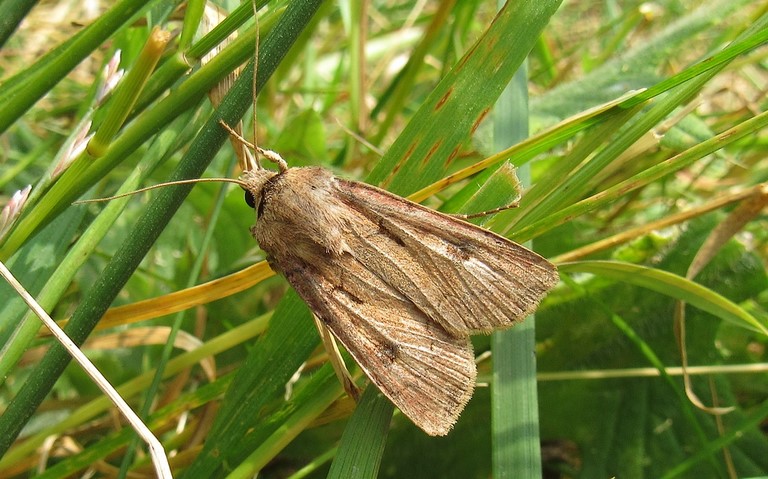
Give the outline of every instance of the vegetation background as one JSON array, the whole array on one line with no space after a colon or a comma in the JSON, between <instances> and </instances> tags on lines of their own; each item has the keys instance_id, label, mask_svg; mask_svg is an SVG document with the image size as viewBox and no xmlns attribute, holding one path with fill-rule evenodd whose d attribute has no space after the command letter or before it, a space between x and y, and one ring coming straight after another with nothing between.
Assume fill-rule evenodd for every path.
<instances>
[{"instance_id":1,"label":"vegetation background","mask_svg":"<svg viewBox=\"0 0 768 479\"><path fill-rule=\"evenodd\" d=\"M368 477L752 477L768 475L766 343L766 114L768 3L741 0L512 2L500 5L490 1L258 1L259 23L254 25L252 4L121 0L95 3L6 0L0 4L0 119L2 212L0 257L56 320L69 318L67 329L138 411L163 441L176 474L183 477ZM318 164L446 211L480 211L511 202L517 189L511 166L518 167L524 188L520 208L483 219L485 226L532 247L558 264L562 280L530 322L502 334L474 338L481 384L450 436L428 438L370 387L357 407L346 398L327 364L308 310L267 267L247 228L256 220L237 189L221 184L174 187L96 205L71 205L80 197L100 197L182 177L236 177L236 157L216 119L251 121L251 69L212 114L231 73L253 57L259 31L257 137L259 144L278 151L294 166ZM92 382L53 343L9 286L0 285L1 477L153 474L147 457ZM686 382L679 366L690 366Z\"/></svg>"}]
</instances>

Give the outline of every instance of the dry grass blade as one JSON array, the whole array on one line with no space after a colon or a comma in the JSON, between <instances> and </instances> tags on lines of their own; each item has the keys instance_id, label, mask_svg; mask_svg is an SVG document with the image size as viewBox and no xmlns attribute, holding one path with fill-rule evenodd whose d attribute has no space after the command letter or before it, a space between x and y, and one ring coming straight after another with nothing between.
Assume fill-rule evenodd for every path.
<instances>
[{"instance_id":1,"label":"dry grass blade","mask_svg":"<svg viewBox=\"0 0 768 479\"><path fill-rule=\"evenodd\" d=\"M164 479L172 479L170 467L162 444L151 432L109 382L81 351L77 346L46 312L42 309L32 296L28 293L7 268L4 263L0 262L0 274L18 293L32 310L48 327L59 342L69 353L120 411L133 428L149 447L151 456L154 464L157 477Z\"/></svg>"},{"instance_id":2,"label":"dry grass blade","mask_svg":"<svg viewBox=\"0 0 768 479\"><path fill-rule=\"evenodd\" d=\"M730 213L726 219L715 228L701 247L692 261L686 275L686 279L693 279L712 259L722 247L750 221L763 211L768 203L768 185L762 184L750 190L751 194L747 197ZM688 358L686 340L685 302L677 301L675 309L675 327L677 332L686 394L693 404L700 409L718 416L731 412L736 408L730 407L706 406L693 389L690 376L686 371L688 364Z\"/></svg>"}]
</instances>

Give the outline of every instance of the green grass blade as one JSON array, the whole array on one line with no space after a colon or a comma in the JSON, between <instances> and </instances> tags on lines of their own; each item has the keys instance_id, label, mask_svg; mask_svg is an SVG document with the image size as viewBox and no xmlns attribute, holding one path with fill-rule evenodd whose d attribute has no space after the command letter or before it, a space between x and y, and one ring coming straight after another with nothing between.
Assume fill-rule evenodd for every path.
<instances>
[{"instance_id":1,"label":"green grass blade","mask_svg":"<svg viewBox=\"0 0 768 479\"><path fill-rule=\"evenodd\" d=\"M3 83L0 95L0 133L3 132L68 73L117 30L134 21L142 10L148 7L147 3L136 0L124 0L114 6L97 20L70 39L47 54L43 60L34 63L30 69L19 74Z\"/></svg>"},{"instance_id":2,"label":"green grass blade","mask_svg":"<svg viewBox=\"0 0 768 479\"><path fill-rule=\"evenodd\" d=\"M0 7L0 18L3 18L0 22L0 48L2 48L32 7L37 3L37 0L10 0L3 3Z\"/></svg>"},{"instance_id":3,"label":"green grass blade","mask_svg":"<svg viewBox=\"0 0 768 479\"><path fill-rule=\"evenodd\" d=\"M352 477L363 479L378 477L381 458L383 454L393 410L391 402L380 393L376 388L368 387L362 397L342 436L337 453L327 477L331 479L342 479Z\"/></svg>"},{"instance_id":4,"label":"green grass blade","mask_svg":"<svg viewBox=\"0 0 768 479\"><path fill-rule=\"evenodd\" d=\"M66 331L76 343L81 344L120 291L191 189L191 184L163 189L158 196L147 208L144 216L137 222L134 233L112 259L97 283L93 287L74 313ZM0 419L0 453L4 454L69 362L70 356L59 346L54 346L41 361L32 377L19 392ZM227 133L218 123L218 118L211 118L191 146L189 152L174 174L173 180L199 177L220 147L227 140ZM264 42L263 54L267 55L259 65L259 87L263 84L300 31L300 24L290 23L291 28L286 28ZM250 104L252 73L247 69L222 103L220 111L223 119L232 124L243 115Z\"/></svg>"},{"instance_id":5,"label":"green grass blade","mask_svg":"<svg viewBox=\"0 0 768 479\"><path fill-rule=\"evenodd\" d=\"M535 479L541 477L541 458L539 432L535 350L535 319L533 315L511 330L493 332L491 342L491 349L493 356L493 377L491 385L493 477L504 478L518 477ZM498 151L528 136L528 87L527 68L523 65L501 97L494 114L494 140ZM524 184L530 181L530 168L527 164L519 173Z\"/></svg>"},{"instance_id":6,"label":"green grass blade","mask_svg":"<svg viewBox=\"0 0 768 479\"><path fill-rule=\"evenodd\" d=\"M768 326L763 324L745 310L726 298L705 287L683 277L664 271L639 265L614 261L584 261L559 265L559 270L564 273L588 273L608 277L623 282L650 289L688 303L735 325L768 335Z\"/></svg>"},{"instance_id":7,"label":"green grass blade","mask_svg":"<svg viewBox=\"0 0 768 479\"><path fill-rule=\"evenodd\" d=\"M397 194L406 195L442 178L458 151L460 146L479 125L536 42L542 30L561 2L550 0L546 2L513 2L506 5L485 33L466 54L462 60L445 76L424 102L394 143L368 176L367 182L378 184Z\"/></svg>"}]
</instances>

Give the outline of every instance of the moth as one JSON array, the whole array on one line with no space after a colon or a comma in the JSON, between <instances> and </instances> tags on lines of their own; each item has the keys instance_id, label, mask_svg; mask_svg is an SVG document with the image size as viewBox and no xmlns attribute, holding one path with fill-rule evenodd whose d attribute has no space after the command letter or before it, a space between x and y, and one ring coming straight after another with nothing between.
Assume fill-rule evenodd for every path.
<instances>
[{"instance_id":1,"label":"moth","mask_svg":"<svg viewBox=\"0 0 768 479\"><path fill-rule=\"evenodd\" d=\"M287 163L273 151L256 149L278 165L279 171L257 168L245 171L238 182L246 191L247 202L256 210L256 224L250 230L274 270L284 276L317 317L342 344L372 382L408 417L430 436L448 434L473 393L476 376L475 358L469 335L510 327L534 311L543 297L559 280L555 267L545 259L515 242L457 218L437 212L378 188L363 183L341 179L319 167L288 168Z\"/></svg>"}]
</instances>

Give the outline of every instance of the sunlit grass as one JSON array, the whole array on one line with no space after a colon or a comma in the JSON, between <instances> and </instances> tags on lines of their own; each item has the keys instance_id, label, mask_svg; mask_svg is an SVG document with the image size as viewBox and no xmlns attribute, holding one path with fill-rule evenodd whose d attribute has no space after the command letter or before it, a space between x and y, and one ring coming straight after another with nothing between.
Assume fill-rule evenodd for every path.
<instances>
[{"instance_id":1,"label":"sunlit grass","mask_svg":"<svg viewBox=\"0 0 768 479\"><path fill-rule=\"evenodd\" d=\"M768 19L760 2L567 2L512 2L498 19L495 2L327 2L267 1L256 28L248 1L217 29L209 29L224 13L203 12L200 1L176 12L168 2L103 4L98 16L67 3L41 4L15 15L0 4L2 18L26 18L17 30L0 31L0 129L4 155L0 179L8 220L0 225L0 256L57 321L71 317L70 334L91 343L86 351L137 410L149 405L147 420L170 452L175 474L196 477L324 477L539 477L538 471L511 458L525 457L562 477L748 477L768 474L767 439L758 427L768 413L766 365L766 205L765 66ZM492 172L505 162L529 168L519 208L486 219L485 226L533 246L543 256L563 259L562 281L536 314L535 361L519 376L498 375L485 353L478 365L480 385L455 429L445 438L430 438L392 409L387 401L370 389L356 408L343 394L325 359L307 308L270 269L247 228L256 221L237 188L211 184L148 193L103 204L71 206L77 198L106 196L182 176L236 177L235 159L207 95L239 65L253 57L256 31L259 35L257 144L278 150L293 167L318 163L347 178L367 181L447 211L487 209L509 202L515 186ZM63 368L64 353L42 356L48 340L13 291L0 286L1 476L28 475L46 453L44 478L80 475L85 468L120 469L131 434L117 429L106 401L76 367ZM530 101L510 113L530 126L530 137L502 155L492 133L508 105L496 101L526 55ZM523 400L503 393L491 409L493 381L534 381L537 372L547 380L538 382L538 413L516 414ZM251 132L251 87L244 81L218 109L231 125L242 115ZM687 363L696 372L687 391L681 378L680 328L684 323ZM146 55L152 28L171 33L168 46ZM530 426L541 438L492 430L493 423ZM201 58L235 28L239 37L208 62ZM169 360L160 352L174 323L182 329ZM125 468L149 474L148 460L139 452ZM714 416L696 405L735 408L729 414ZM478 355L490 350L490 337L473 338ZM119 49L119 73L102 69ZM150 389L153 374L162 364L165 378ZM13 194L32 184L29 198ZM118 86L111 96L103 93L113 80ZM82 150L93 131L101 136Z\"/></svg>"}]
</instances>

